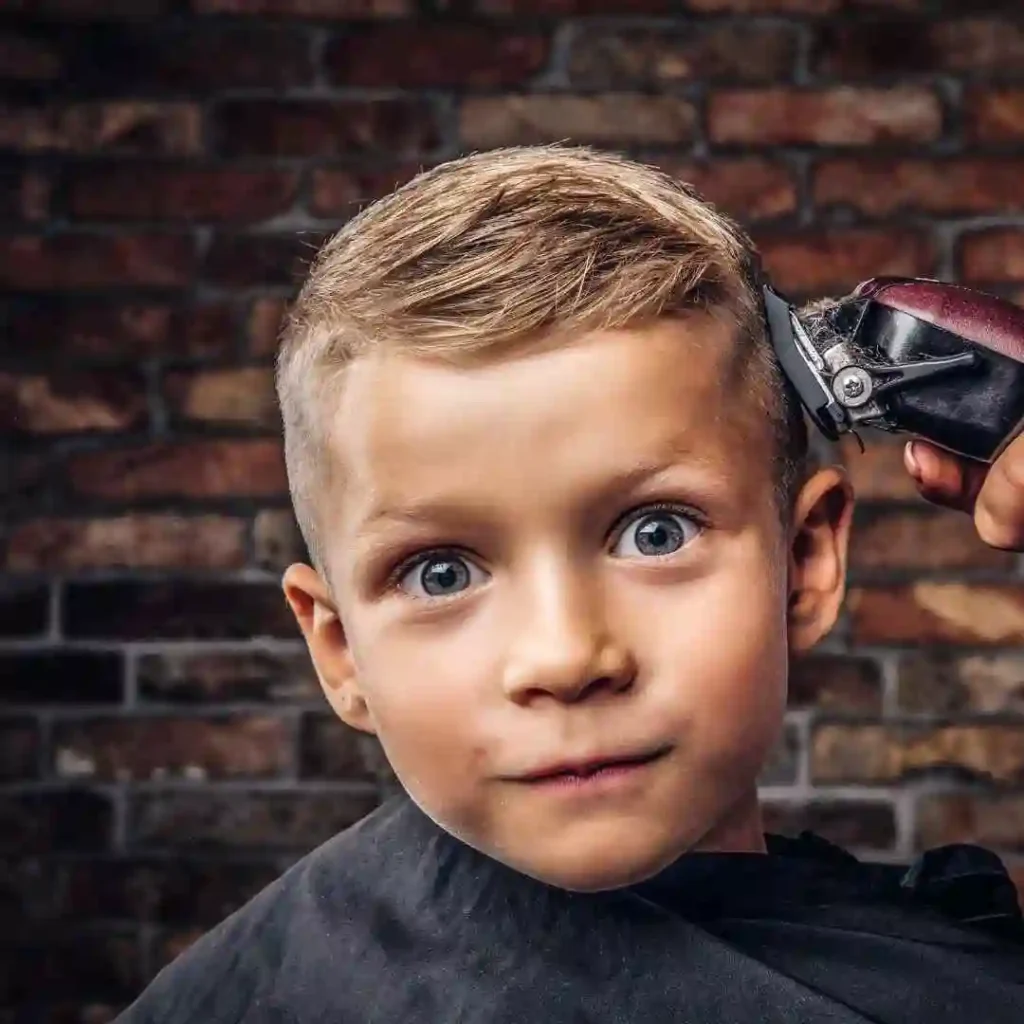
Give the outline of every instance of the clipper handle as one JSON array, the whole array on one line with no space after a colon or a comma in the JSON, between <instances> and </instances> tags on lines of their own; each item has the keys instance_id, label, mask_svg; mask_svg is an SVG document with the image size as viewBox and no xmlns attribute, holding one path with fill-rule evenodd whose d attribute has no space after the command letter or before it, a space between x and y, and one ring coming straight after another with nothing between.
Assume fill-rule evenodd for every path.
<instances>
[{"instance_id":1,"label":"clipper handle","mask_svg":"<svg viewBox=\"0 0 1024 1024\"><path fill-rule=\"evenodd\" d=\"M863 425L920 437L956 454L990 463L1024 427L1024 310L1005 300L966 287L926 279L878 278L864 282L850 295L802 318L769 286L765 287L766 321L783 369L814 422L830 439ZM788 325L781 313L780 302L788 307Z\"/></svg>"}]
</instances>

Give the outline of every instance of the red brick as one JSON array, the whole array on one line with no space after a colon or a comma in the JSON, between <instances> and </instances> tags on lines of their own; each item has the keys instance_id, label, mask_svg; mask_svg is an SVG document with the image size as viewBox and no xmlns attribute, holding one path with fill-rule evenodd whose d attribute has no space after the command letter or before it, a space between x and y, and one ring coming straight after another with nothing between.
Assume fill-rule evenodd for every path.
<instances>
[{"instance_id":1,"label":"red brick","mask_svg":"<svg viewBox=\"0 0 1024 1024\"><path fill-rule=\"evenodd\" d=\"M72 174L69 187L69 202L72 215L80 219L120 221L140 220L257 222L286 212L294 200L298 185L297 173L288 171L246 171L233 168L213 169L121 166L84 168Z\"/></svg>"},{"instance_id":2,"label":"red brick","mask_svg":"<svg viewBox=\"0 0 1024 1024\"><path fill-rule=\"evenodd\" d=\"M361 171L337 168L319 168L314 170L309 208L314 215L323 217L350 216L357 212L359 208L390 193L413 177L420 170L422 165L403 165L386 170L372 171Z\"/></svg>"},{"instance_id":3,"label":"red brick","mask_svg":"<svg viewBox=\"0 0 1024 1024\"><path fill-rule=\"evenodd\" d=\"M103 153L169 155L194 154L200 150L202 139L200 109L192 104L134 101L115 102L86 102L64 106L38 106L8 107L0 111L0 146L25 152Z\"/></svg>"},{"instance_id":4,"label":"red brick","mask_svg":"<svg viewBox=\"0 0 1024 1024\"><path fill-rule=\"evenodd\" d=\"M710 94L708 105L709 135L713 142L778 145L815 144L842 146L866 145L899 142L928 142L938 138L942 130L942 110L936 94L925 88L906 86L884 89L841 87L811 91L784 88L724 90Z\"/></svg>"},{"instance_id":5,"label":"red brick","mask_svg":"<svg viewBox=\"0 0 1024 1024\"><path fill-rule=\"evenodd\" d=\"M211 789L194 792L170 792L136 797L132 804L129 820L129 837L133 846L155 847L245 848L250 847L303 851L312 849L369 814L381 802L375 791L356 792L349 788L336 792L281 792L219 793Z\"/></svg>"},{"instance_id":6,"label":"red brick","mask_svg":"<svg viewBox=\"0 0 1024 1024\"><path fill-rule=\"evenodd\" d=\"M222 103L216 119L221 148L229 155L260 155L326 157L340 155L384 154L391 158L416 154L433 148L441 141L435 113L427 101L415 99L354 99L345 101L299 100L235 100Z\"/></svg>"},{"instance_id":7,"label":"red brick","mask_svg":"<svg viewBox=\"0 0 1024 1024\"><path fill-rule=\"evenodd\" d=\"M586 28L576 39L570 54L569 74L572 86L588 88L654 87L693 80L732 79L742 81L769 81L789 76L796 56L797 38L792 28L737 22L711 24L698 30L690 26L683 32L648 29Z\"/></svg>"},{"instance_id":8,"label":"red brick","mask_svg":"<svg viewBox=\"0 0 1024 1024\"><path fill-rule=\"evenodd\" d=\"M862 431L865 449L862 453L855 440L847 434L841 441L838 450L858 500L920 501L915 483L903 464L903 450L908 438L877 431Z\"/></svg>"},{"instance_id":9,"label":"red brick","mask_svg":"<svg viewBox=\"0 0 1024 1024\"><path fill-rule=\"evenodd\" d=\"M686 7L696 12L705 13L748 13L753 14L774 13L825 14L838 10L841 0L687 0Z\"/></svg>"},{"instance_id":10,"label":"red brick","mask_svg":"<svg viewBox=\"0 0 1024 1024\"><path fill-rule=\"evenodd\" d=\"M138 427L146 422L147 414L144 384L137 374L114 371L83 373L57 371L49 375L0 373L0 430L31 434L56 434L80 431L120 431Z\"/></svg>"},{"instance_id":11,"label":"red brick","mask_svg":"<svg viewBox=\"0 0 1024 1024\"><path fill-rule=\"evenodd\" d=\"M231 778L271 778L288 771L293 758L290 723L279 717L236 715L229 718L160 718L150 717L62 722L56 726L53 740L55 773L61 777L110 781L186 778L194 781Z\"/></svg>"},{"instance_id":12,"label":"red brick","mask_svg":"<svg viewBox=\"0 0 1024 1024\"><path fill-rule=\"evenodd\" d=\"M279 336L287 306L285 300L274 298L261 298L254 302L249 314L246 332L247 342L247 352L253 357L263 357L276 354Z\"/></svg>"},{"instance_id":13,"label":"red brick","mask_svg":"<svg viewBox=\"0 0 1024 1024\"><path fill-rule=\"evenodd\" d=\"M1017 560L1016 553L991 548L980 539L972 518L959 512L922 505L899 509L862 505L857 509L850 547L850 567L859 570L900 569L974 569L1013 570Z\"/></svg>"},{"instance_id":14,"label":"red brick","mask_svg":"<svg viewBox=\"0 0 1024 1024\"><path fill-rule=\"evenodd\" d=\"M720 158L696 162L659 159L657 164L673 177L692 186L707 200L731 216L748 220L772 219L795 213L797 206L797 188L791 171L781 163L756 158L724 159Z\"/></svg>"},{"instance_id":15,"label":"red brick","mask_svg":"<svg viewBox=\"0 0 1024 1024\"><path fill-rule=\"evenodd\" d=\"M29 291L99 288L123 285L167 287L187 284L193 271L194 253L192 238L185 236L147 234L140 235L99 236L65 234L45 237L25 236L0 240L0 286Z\"/></svg>"},{"instance_id":16,"label":"red brick","mask_svg":"<svg viewBox=\"0 0 1024 1024\"><path fill-rule=\"evenodd\" d=\"M174 417L184 421L244 425L269 428L276 428L280 422L272 368L248 367L247 368L211 370L186 373L182 372L168 374L165 386L167 401Z\"/></svg>"},{"instance_id":17,"label":"red brick","mask_svg":"<svg viewBox=\"0 0 1024 1024\"><path fill-rule=\"evenodd\" d=\"M109 567L155 568L239 568L246 562L246 528L243 520L218 516L185 517L172 515L130 515L116 518L92 519L40 519L21 524L10 531L5 566L8 571L25 572L50 571L56 572Z\"/></svg>"},{"instance_id":18,"label":"red brick","mask_svg":"<svg viewBox=\"0 0 1024 1024\"><path fill-rule=\"evenodd\" d=\"M137 669L137 686L140 700L152 703L186 704L235 702L314 703L321 707L322 695L319 683L308 654L305 650L288 653L264 651L250 645L244 651L203 653L173 652L140 656Z\"/></svg>"},{"instance_id":19,"label":"red brick","mask_svg":"<svg viewBox=\"0 0 1024 1024\"><path fill-rule=\"evenodd\" d=\"M573 142L614 145L677 144L692 141L695 132L696 114L692 103L678 96L617 93L600 95L535 94L531 95L468 97L462 101L459 118L462 145L473 149L568 140Z\"/></svg>"},{"instance_id":20,"label":"red brick","mask_svg":"<svg viewBox=\"0 0 1024 1024\"><path fill-rule=\"evenodd\" d=\"M963 236L960 242L960 258L963 281L981 283L1011 281L1024 281L1024 230L1009 228L978 231Z\"/></svg>"},{"instance_id":21,"label":"red brick","mask_svg":"<svg viewBox=\"0 0 1024 1024\"><path fill-rule=\"evenodd\" d=\"M52 40L14 31L0 32L0 77L8 80L27 81L51 81L60 77L64 66L64 61L59 47Z\"/></svg>"},{"instance_id":22,"label":"red brick","mask_svg":"<svg viewBox=\"0 0 1024 1024\"><path fill-rule=\"evenodd\" d=\"M847 603L855 642L876 644L929 643L984 645L991 644L1019 644L1024 641L1024 584L973 584L950 582L922 581L908 586L851 588Z\"/></svg>"},{"instance_id":23,"label":"red brick","mask_svg":"<svg viewBox=\"0 0 1024 1024\"><path fill-rule=\"evenodd\" d=\"M226 288L245 288L263 285L296 285L306 274L308 266L323 240L323 234L314 232L301 233L292 232L285 234L253 234L249 235L219 234L214 238L207 253L202 272L204 280Z\"/></svg>"},{"instance_id":24,"label":"red brick","mask_svg":"<svg viewBox=\"0 0 1024 1024\"><path fill-rule=\"evenodd\" d=\"M800 294L844 294L865 279L876 276L908 276L929 275L933 265L933 252L928 237L909 230L838 229L788 233L759 233L757 237L766 269L772 279L782 290Z\"/></svg>"},{"instance_id":25,"label":"red brick","mask_svg":"<svg viewBox=\"0 0 1024 1024\"><path fill-rule=\"evenodd\" d=\"M916 845L922 849L957 843L973 843L992 849L1024 853L1024 798L1018 794L947 793L922 795L917 801L916 814Z\"/></svg>"},{"instance_id":26,"label":"red brick","mask_svg":"<svg viewBox=\"0 0 1024 1024\"><path fill-rule=\"evenodd\" d=\"M37 724L30 719L16 718L0 720L0 782L22 781L37 778L39 774L39 762L40 738Z\"/></svg>"},{"instance_id":27,"label":"red brick","mask_svg":"<svg viewBox=\"0 0 1024 1024\"><path fill-rule=\"evenodd\" d=\"M789 679L788 706L793 709L808 707L831 713L878 714L882 709L882 682L880 666L873 659L853 656L816 653L795 659L790 668Z\"/></svg>"},{"instance_id":28,"label":"red brick","mask_svg":"<svg viewBox=\"0 0 1024 1024\"><path fill-rule=\"evenodd\" d=\"M1024 138L1024 88L1001 87L984 89L978 88L968 93L966 105L966 125L969 138L982 142L1013 142Z\"/></svg>"},{"instance_id":29,"label":"red brick","mask_svg":"<svg viewBox=\"0 0 1024 1024\"><path fill-rule=\"evenodd\" d=\"M1024 171L1024 159L990 157L982 158L916 160L878 159L861 161L849 160L826 161L816 168L813 177L814 202L821 207L848 207L873 217L886 217L895 214L924 212L951 215L959 214L1014 213L1024 209L1020 186Z\"/></svg>"},{"instance_id":30,"label":"red brick","mask_svg":"<svg viewBox=\"0 0 1024 1024\"><path fill-rule=\"evenodd\" d=\"M44 361L66 358L139 359L154 355L165 355L181 358L225 355L233 350L235 334L234 318L230 307L213 303L181 308L157 304L128 304L88 299L70 299L62 295L58 300L49 298L18 307L9 318L6 339L12 353L27 354Z\"/></svg>"},{"instance_id":31,"label":"red brick","mask_svg":"<svg viewBox=\"0 0 1024 1024\"><path fill-rule=\"evenodd\" d=\"M449 24L418 21L375 25L346 32L327 43L324 59L330 80L336 85L375 88L497 88L522 86L544 69L548 57L549 41L544 35L533 32L516 32L494 26Z\"/></svg>"},{"instance_id":32,"label":"red brick","mask_svg":"<svg viewBox=\"0 0 1024 1024\"><path fill-rule=\"evenodd\" d=\"M912 713L985 715L1024 714L1024 661L1012 654L957 654L953 651L925 651L907 652L900 660L897 679L897 699L900 710Z\"/></svg>"},{"instance_id":33,"label":"red brick","mask_svg":"<svg viewBox=\"0 0 1024 1024\"><path fill-rule=\"evenodd\" d=\"M765 831L794 837L804 830L810 830L830 841L850 850L890 850L896 842L895 814L892 805L884 802L856 801L821 801L799 804L766 801L764 805Z\"/></svg>"},{"instance_id":34,"label":"red brick","mask_svg":"<svg viewBox=\"0 0 1024 1024\"><path fill-rule=\"evenodd\" d=\"M254 559L259 567L281 572L294 562L309 562L308 553L292 511L276 510L263 510L257 514L253 525Z\"/></svg>"},{"instance_id":35,"label":"red brick","mask_svg":"<svg viewBox=\"0 0 1024 1024\"><path fill-rule=\"evenodd\" d=\"M928 23L917 17L903 15L876 19L863 19L857 24L832 24L820 31L813 63L816 73L839 77L886 76L892 75L980 72L987 74L1016 71L1024 60L1024 28L1007 18L948 18Z\"/></svg>"},{"instance_id":36,"label":"red brick","mask_svg":"<svg viewBox=\"0 0 1024 1024\"><path fill-rule=\"evenodd\" d=\"M256 439L211 440L177 444L156 444L139 448L82 453L69 459L68 477L76 493L83 496L123 501L163 498L213 499L239 497L280 497L288 494L281 444L278 440Z\"/></svg>"},{"instance_id":37,"label":"red brick","mask_svg":"<svg viewBox=\"0 0 1024 1024\"><path fill-rule=\"evenodd\" d=\"M206 14L217 13L262 16L286 16L295 18L344 19L380 16L384 17L411 14L414 9L413 0L193 0L192 7L197 13Z\"/></svg>"},{"instance_id":38,"label":"red brick","mask_svg":"<svg viewBox=\"0 0 1024 1024\"><path fill-rule=\"evenodd\" d=\"M949 727L858 725L826 724L815 729L812 740L812 776L815 783L891 783L915 775L940 770L974 778L990 778L999 782L1024 782L1024 726L953 726Z\"/></svg>"}]
</instances>

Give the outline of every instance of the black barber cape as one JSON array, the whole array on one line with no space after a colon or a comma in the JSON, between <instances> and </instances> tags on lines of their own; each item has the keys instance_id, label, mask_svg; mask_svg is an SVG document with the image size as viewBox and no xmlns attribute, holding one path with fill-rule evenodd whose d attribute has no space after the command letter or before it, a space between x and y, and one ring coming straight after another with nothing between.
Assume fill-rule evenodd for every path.
<instances>
[{"instance_id":1,"label":"black barber cape","mask_svg":"<svg viewBox=\"0 0 1024 1024\"><path fill-rule=\"evenodd\" d=\"M313 852L165 968L141 997L118 1018L118 1024L640 1024L964 1024L1024 1024L1024 933L1016 893L998 857L976 847L960 846L931 851L909 868L866 864L809 832L794 840L769 836L769 854L687 854L650 880L631 887L595 894L575 894L529 879L468 847L439 828L403 793Z\"/></svg>"}]
</instances>

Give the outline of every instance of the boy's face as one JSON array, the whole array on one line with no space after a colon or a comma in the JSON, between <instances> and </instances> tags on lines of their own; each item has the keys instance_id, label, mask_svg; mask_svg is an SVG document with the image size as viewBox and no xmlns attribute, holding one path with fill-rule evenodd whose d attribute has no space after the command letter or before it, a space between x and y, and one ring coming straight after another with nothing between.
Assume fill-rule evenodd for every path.
<instances>
[{"instance_id":1,"label":"boy's face","mask_svg":"<svg viewBox=\"0 0 1024 1024\"><path fill-rule=\"evenodd\" d=\"M688 850L763 850L755 779L781 730L790 652L811 646L833 625L842 597L851 496L840 470L822 470L803 488L792 531L782 529L774 500L770 443L729 413L745 397L722 390L731 342L727 329L708 316L638 330L595 333L573 343L466 370L396 355L366 357L349 367L336 413L333 450L345 482L320 507L331 589L307 566L292 566L284 583L330 701L344 721L377 735L399 780L426 814L460 839L527 875L573 890L608 889L647 878ZM560 763L639 755L655 757L643 766L558 783L525 777Z\"/></svg>"}]
</instances>

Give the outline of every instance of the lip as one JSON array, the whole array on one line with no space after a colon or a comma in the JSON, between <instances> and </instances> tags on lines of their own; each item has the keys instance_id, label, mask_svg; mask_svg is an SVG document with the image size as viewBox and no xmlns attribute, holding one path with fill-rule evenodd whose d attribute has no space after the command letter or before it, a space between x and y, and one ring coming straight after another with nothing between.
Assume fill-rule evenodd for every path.
<instances>
[{"instance_id":1,"label":"lip","mask_svg":"<svg viewBox=\"0 0 1024 1024\"><path fill-rule=\"evenodd\" d=\"M589 756L584 758L557 762L516 777L516 781L536 784L583 783L589 780L623 775L644 767L660 759L669 751L670 747L665 746L640 752L614 753Z\"/></svg>"}]
</instances>

